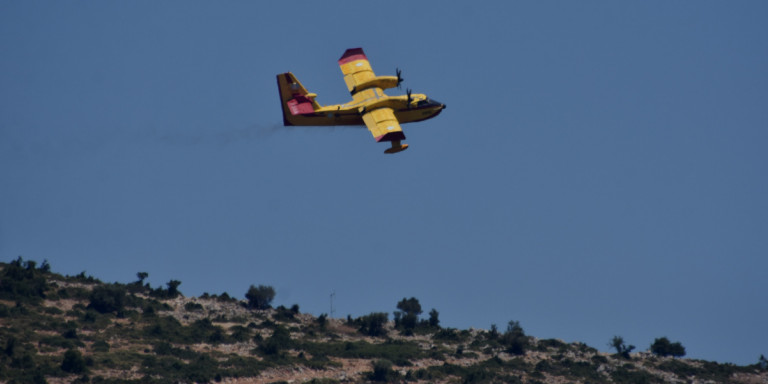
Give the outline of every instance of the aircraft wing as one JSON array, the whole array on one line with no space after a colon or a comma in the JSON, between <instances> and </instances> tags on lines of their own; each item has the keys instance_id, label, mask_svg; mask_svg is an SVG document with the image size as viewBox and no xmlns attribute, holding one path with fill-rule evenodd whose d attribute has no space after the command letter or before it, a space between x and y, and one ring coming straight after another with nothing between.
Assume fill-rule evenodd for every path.
<instances>
[{"instance_id":1,"label":"aircraft wing","mask_svg":"<svg viewBox=\"0 0 768 384\"><path fill-rule=\"evenodd\" d=\"M362 118L368 129L372 134L377 142L386 141L397 141L404 140L405 136L399 123L394 114L393 109L386 107L369 111L363 114Z\"/></svg>"},{"instance_id":2,"label":"aircraft wing","mask_svg":"<svg viewBox=\"0 0 768 384\"><path fill-rule=\"evenodd\" d=\"M338 62L344 77L345 82L350 92L354 91L358 85L374 79L376 77L365 54L361 48L354 48L350 49L347 49Z\"/></svg>"}]
</instances>

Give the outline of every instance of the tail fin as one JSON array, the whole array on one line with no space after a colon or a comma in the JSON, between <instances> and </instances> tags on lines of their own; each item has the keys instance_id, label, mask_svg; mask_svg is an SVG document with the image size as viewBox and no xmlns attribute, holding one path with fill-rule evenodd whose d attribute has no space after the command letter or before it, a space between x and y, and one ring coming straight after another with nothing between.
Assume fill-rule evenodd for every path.
<instances>
[{"instance_id":1,"label":"tail fin","mask_svg":"<svg viewBox=\"0 0 768 384\"><path fill-rule=\"evenodd\" d=\"M294 116L301 115L312 115L316 110L321 108L320 104L315 101L316 94L308 92L292 73L288 72L277 75L278 88L280 93L281 105L283 111L284 125L286 126L297 125L293 123Z\"/></svg>"}]
</instances>

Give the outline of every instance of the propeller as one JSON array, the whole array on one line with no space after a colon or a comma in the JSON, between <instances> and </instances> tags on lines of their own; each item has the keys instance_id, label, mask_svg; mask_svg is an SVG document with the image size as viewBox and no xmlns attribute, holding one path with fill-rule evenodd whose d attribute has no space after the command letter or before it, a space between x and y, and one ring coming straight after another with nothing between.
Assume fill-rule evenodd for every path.
<instances>
[{"instance_id":1,"label":"propeller","mask_svg":"<svg viewBox=\"0 0 768 384\"><path fill-rule=\"evenodd\" d=\"M400 85L404 80L401 76L402 71L398 68L396 68L397 84L398 90L400 87Z\"/></svg>"},{"instance_id":2,"label":"propeller","mask_svg":"<svg viewBox=\"0 0 768 384\"><path fill-rule=\"evenodd\" d=\"M410 110L411 106L411 103L413 99L412 98L411 93L412 93L411 89L407 89L407 106Z\"/></svg>"}]
</instances>

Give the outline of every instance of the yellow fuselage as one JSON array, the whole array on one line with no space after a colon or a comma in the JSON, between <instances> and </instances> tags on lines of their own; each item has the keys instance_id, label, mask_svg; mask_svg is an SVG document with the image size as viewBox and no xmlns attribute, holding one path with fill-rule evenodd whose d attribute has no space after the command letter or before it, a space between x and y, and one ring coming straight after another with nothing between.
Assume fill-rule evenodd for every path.
<instances>
[{"instance_id":1,"label":"yellow fuselage","mask_svg":"<svg viewBox=\"0 0 768 384\"><path fill-rule=\"evenodd\" d=\"M287 120L293 125L312 125L321 126L344 125L364 125L362 114L367 110L372 110L383 107L392 108L398 121L402 123L416 122L428 119L438 115L443 109L444 105L429 99L423 94L413 94L409 104L407 96L388 96L383 93L380 88L369 88L357 93L354 100L344 104L329 105L316 108L313 113L297 115L286 114Z\"/></svg>"}]
</instances>

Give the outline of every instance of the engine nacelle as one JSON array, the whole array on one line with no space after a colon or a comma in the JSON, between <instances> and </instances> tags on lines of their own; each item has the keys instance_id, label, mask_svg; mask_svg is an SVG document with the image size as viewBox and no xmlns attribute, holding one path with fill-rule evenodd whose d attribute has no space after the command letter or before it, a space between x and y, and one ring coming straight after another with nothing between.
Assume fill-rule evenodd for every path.
<instances>
[{"instance_id":1,"label":"engine nacelle","mask_svg":"<svg viewBox=\"0 0 768 384\"><path fill-rule=\"evenodd\" d=\"M356 85L350 92L352 94L366 89L371 88L377 87L383 89L387 89L397 87L399 83L399 78L395 76L376 76L376 77Z\"/></svg>"}]
</instances>

